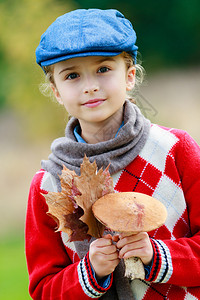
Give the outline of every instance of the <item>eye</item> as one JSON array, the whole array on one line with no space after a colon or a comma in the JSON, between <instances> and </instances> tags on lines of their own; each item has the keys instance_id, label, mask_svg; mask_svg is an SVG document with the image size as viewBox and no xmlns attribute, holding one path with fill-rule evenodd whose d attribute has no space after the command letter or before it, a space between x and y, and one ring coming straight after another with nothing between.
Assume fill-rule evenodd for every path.
<instances>
[{"instance_id":1,"label":"eye","mask_svg":"<svg viewBox=\"0 0 200 300\"><path fill-rule=\"evenodd\" d=\"M67 79L71 80L75 79L79 77L79 74L75 73L71 73L67 75L66 78Z\"/></svg>"},{"instance_id":2,"label":"eye","mask_svg":"<svg viewBox=\"0 0 200 300\"><path fill-rule=\"evenodd\" d=\"M100 69L99 67L98 73L104 73L109 71L110 69L107 67L101 67Z\"/></svg>"}]
</instances>

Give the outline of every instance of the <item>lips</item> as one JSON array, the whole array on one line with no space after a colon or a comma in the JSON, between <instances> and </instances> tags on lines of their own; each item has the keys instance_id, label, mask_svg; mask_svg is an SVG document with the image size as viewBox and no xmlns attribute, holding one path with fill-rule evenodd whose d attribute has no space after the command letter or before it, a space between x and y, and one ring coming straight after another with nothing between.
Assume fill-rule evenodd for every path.
<instances>
[{"instance_id":1,"label":"lips","mask_svg":"<svg viewBox=\"0 0 200 300\"><path fill-rule=\"evenodd\" d=\"M92 99L88 101L83 104L85 106L91 108L96 107L102 104L105 100L106 99Z\"/></svg>"}]
</instances>

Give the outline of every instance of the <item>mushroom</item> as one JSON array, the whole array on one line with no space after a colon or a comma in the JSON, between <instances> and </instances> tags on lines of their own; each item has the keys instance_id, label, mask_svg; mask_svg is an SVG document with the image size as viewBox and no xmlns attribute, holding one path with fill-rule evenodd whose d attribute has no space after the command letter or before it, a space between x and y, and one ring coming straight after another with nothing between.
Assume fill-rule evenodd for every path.
<instances>
[{"instance_id":1,"label":"mushroom","mask_svg":"<svg viewBox=\"0 0 200 300\"><path fill-rule=\"evenodd\" d=\"M167 211L165 207L161 202L156 199L152 197L142 193L130 192L120 192L118 193L110 193L102 197L95 202L92 207L93 213L96 218L104 225L108 228L115 232L124 232L128 234L135 234L141 232L148 232L156 229L163 225L167 217ZM144 279L145 275L144 266L140 258L132 257L124 260L125 264L125 276L132 280L136 278Z\"/></svg>"}]
</instances>

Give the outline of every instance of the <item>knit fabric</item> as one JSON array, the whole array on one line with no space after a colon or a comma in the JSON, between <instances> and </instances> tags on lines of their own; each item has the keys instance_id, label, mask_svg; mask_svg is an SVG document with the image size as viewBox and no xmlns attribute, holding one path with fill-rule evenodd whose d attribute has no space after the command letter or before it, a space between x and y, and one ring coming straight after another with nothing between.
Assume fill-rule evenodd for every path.
<instances>
[{"instance_id":1,"label":"knit fabric","mask_svg":"<svg viewBox=\"0 0 200 300\"><path fill-rule=\"evenodd\" d=\"M200 183L200 148L187 133L179 130L163 128L153 124L150 131L149 138L137 157L123 169L113 175L114 184L116 192L133 191L145 193L158 199L167 207L168 215L165 225L156 230L149 233L154 251L154 258L151 272L146 280L136 279L131 282L130 286L134 299L139 300L153 299L157 300L166 299L194 300L200 298L200 199L199 193ZM123 286L124 282L117 280L117 271L112 274L110 285L105 289L98 285L92 274L88 256L88 247L85 243L81 254L77 255L75 243L69 243L67 234L55 232L55 222L46 214L47 208L44 198L41 194L50 191L57 191L56 179L48 172L41 170L34 177L31 185L27 212L26 235L26 249L28 265L30 276L30 293L34 299L84 299L99 298L125 300L129 292L129 287ZM112 289L111 298L106 297Z\"/></svg>"},{"instance_id":2,"label":"knit fabric","mask_svg":"<svg viewBox=\"0 0 200 300\"><path fill-rule=\"evenodd\" d=\"M57 180L58 188L60 188L60 182L57 174L61 174L63 164L68 168L75 171L78 175L80 172L80 167L84 154L89 158L91 162L96 161L98 168L105 168L110 164L109 170L111 174L115 173L120 170L132 161L138 154L143 147L147 139L150 127L150 121L145 118L141 113L138 107L126 99L124 106L124 125L120 130L116 138L111 139L107 141L96 143L97 144L78 143L74 135L74 128L79 124L77 118L72 118L67 125L66 129L65 136L54 140L51 147L52 152L47 161L42 161L42 168L54 175ZM106 130L103 127L101 131ZM100 131L96 134L99 135ZM112 131L112 128L108 129Z\"/></svg>"}]
</instances>

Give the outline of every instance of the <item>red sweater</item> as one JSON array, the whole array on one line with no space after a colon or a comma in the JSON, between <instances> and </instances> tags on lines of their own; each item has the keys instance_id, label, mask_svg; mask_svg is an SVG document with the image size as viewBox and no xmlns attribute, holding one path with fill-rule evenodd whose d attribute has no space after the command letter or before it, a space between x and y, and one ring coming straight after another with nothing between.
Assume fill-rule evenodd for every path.
<instances>
[{"instance_id":1,"label":"red sweater","mask_svg":"<svg viewBox=\"0 0 200 300\"><path fill-rule=\"evenodd\" d=\"M200 299L200 164L200 148L188 134L180 130L162 128L153 124L148 139L143 149L133 162L124 169L113 176L115 188L117 192L132 191L145 193L158 199L167 207L168 215L165 225L158 229L149 233L154 250L154 256L153 265L149 277L144 280L133 280L131 286L135 299L154 299L158 300L165 299L185 299L189 300ZM112 277L109 286L105 289L98 285L93 276L87 255L80 260L72 243L67 242L67 234L55 232L55 222L46 214L47 206L44 198L41 193L46 193L50 191L57 191L55 178L49 173L41 169L34 177L31 184L27 211L26 232L26 251L28 267L30 278L30 295L37 300L79 299L83 300L101 297L110 287L112 283Z\"/></svg>"}]
</instances>

